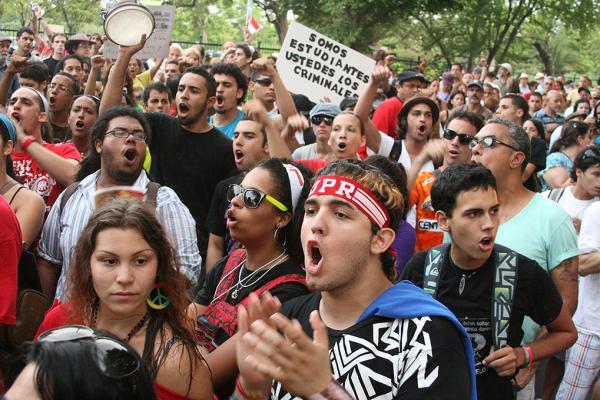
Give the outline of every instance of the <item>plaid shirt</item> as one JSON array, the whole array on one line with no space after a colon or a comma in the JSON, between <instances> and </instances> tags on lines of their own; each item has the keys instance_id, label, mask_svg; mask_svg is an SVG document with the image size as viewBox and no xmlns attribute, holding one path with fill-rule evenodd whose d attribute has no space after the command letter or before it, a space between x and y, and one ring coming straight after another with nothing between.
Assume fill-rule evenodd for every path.
<instances>
[{"instance_id":1,"label":"plaid shirt","mask_svg":"<svg viewBox=\"0 0 600 400\"><path fill-rule=\"evenodd\" d=\"M69 268L70 258L81 233L94 209L94 195L96 191L96 184L100 172L98 171L81 181L77 189L66 203L61 214L59 210L64 192L60 195L52 208L44 225L38 249L38 255L53 264L62 265L61 272L56 292L56 298L62 302L66 300L65 286ZM168 187L162 186L158 189L157 198L156 216L163 226L175 249L181 263L181 271L191 282L195 286L200 275L202 259L199 252L194 220L186 206L182 203L174 191ZM149 181L146 174L143 170L132 186L138 188L145 189Z\"/></svg>"},{"instance_id":2,"label":"plaid shirt","mask_svg":"<svg viewBox=\"0 0 600 400\"><path fill-rule=\"evenodd\" d=\"M553 117L546 113L546 112L543 108L534 113L532 117L534 119L540 120L543 124L546 130L548 125L553 124L563 125L565 123L565 119L563 115L557 114Z\"/></svg>"}]
</instances>

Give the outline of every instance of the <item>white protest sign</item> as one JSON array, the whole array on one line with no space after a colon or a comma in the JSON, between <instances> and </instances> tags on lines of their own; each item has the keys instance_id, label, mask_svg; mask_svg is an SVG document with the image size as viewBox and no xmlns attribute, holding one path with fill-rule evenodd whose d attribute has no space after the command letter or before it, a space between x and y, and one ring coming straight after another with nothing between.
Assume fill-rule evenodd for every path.
<instances>
[{"instance_id":1,"label":"white protest sign","mask_svg":"<svg viewBox=\"0 0 600 400\"><path fill-rule=\"evenodd\" d=\"M144 48L133 57L137 59L160 58L166 58L169 53L169 48L172 36L172 30L176 12L176 6L165 5L163 6L146 6L153 15L155 19L155 28L153 33L147 41ZM104 43L103 55L108 58L116 59L118 54L118 45L107 39Z\"/></svg>"},{"instance_id":2,"label":"white protest sign","mask_svg":"<svg viewBox=\"0 0 600 400\"><path fill-rule=\"evenodd\" d=\"M307 96L312 102L318 102L324 97L329 97L333 103L339 103L344 97L358 97L364 90L370 79L372 71L375 65L375 61L350 48L339 43L295 21L289 28L281 49L277 62L277 69L289 91Z\"/></svg>"}]
</instances>

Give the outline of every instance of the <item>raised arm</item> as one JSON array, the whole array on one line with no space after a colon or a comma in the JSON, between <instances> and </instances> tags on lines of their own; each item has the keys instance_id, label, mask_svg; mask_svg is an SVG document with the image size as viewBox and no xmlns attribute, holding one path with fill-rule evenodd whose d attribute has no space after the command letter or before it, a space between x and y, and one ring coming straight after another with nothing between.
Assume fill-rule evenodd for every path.
<instances>
[{"instance_id":1,"label":"raised arm","mask_svg":"<svg viewBox=\"0 0 600 400\"><path fill-rule=\"evenodd\" d=\"M291 153L285 142L277 130L273 121L269 118L263 105L258 100L254 100L246 104L246 109L249 116L265 128L270 157L274 157L291 159Z\"/></svg>"},{"instance_id":2,"label":"raised arm","mask_svg":"<svg viewBox=\"0 0 600 400\"><path fill-rule=\"evenodd\" d=\"M291 96L271 60L265 57L263 57L254 61L251 65L252 69L268 76L272 79L274 87L277 105L278 108L281 115L283 124L285 125L288 118L297 113L297 110Z\"/></svg>"},{"instance_id":3,"label":"raised arm","mask_svg":"<svg viewBox=\"0 0 600 400\"><path fill-rule=\"evenodd\" d=\"M378 152L381 142L380 132L374 125L369 117L369 115L378 87L388 81L391 75L389 68L382 66L376 66L373 71L370 81L365 91L361 94L355 107L354 111L362 120L365 126L366 134L366 143L367 147L375 152Z\"/></svg>"},{"instance_id":4,"label":"raised arm","mask_svg":"<svg viewBox=\"0 0 600 400\"><path fill-rule=\"evenodd\" d=\"M308 128L309 125L307 120L304 116L300 114L296 114L288 118L287 122L281 132L281 137L284 141L290 151L293 151L301 146L296 137L296 132L303 131Z\"/></svg>"},{"instance_id":5,"label":"raised arm","mask_svg":"<svg viewBox=\"0 0 600 400\"><path fill-rule=\"evenodd\" d=\"M136 53L144 47L147 35L143 34L140 43L135 45L126 47L120 46L117 59L109 74L106 86L104 89L100 105L100 113L101 113L109 108L120 104L123 94L123 87L127 70L128 64L132 57Z\"/></svg>"},{"instance_id":6,"label":"raised arm","mask_svg":"<svg viewBox=\"0 0 600 400\"><path fill-rule=\"evenodd\" d=\"M6 106L6 100L7 96L13 77L17 74L23 71L23 69L27 66L28 60L27 58L23 57L19 54L16 54L21 51L17 49L12 56L7 68L2 76L0 80L0 106Z\"/></svg>"},{"instance_id":7,"label":"raised arm","mask_svg":"<svg viewBox=\"0 0 600 400\"><path fill-rule=\"evenodd\" d=\"M150 69L150 73L151 79L153 79L160 68L164 60L164 58L159 58L161 59L157 59L154 64Z\"/></svg>"},{"instance_id":8,"label":"raised arm","mask_svg":"<svg viewBox=\"0 0 600 400\"><path fill-rule=\"evenodd\" d=\"M101 55L94 55L91 59L91 69L88 75L88 78L85 86L84 95L96 96L96 80L97 72L101 70L105 63L105 58Z\"/></svg>"}]
</instances>

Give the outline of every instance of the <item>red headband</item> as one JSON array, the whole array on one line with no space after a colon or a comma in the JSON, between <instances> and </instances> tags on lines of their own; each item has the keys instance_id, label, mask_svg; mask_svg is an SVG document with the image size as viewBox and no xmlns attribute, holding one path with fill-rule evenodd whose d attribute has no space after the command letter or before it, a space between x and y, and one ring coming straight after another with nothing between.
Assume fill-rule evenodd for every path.
<instances>
[{"instance_id":1,"label":"red headband","mask_svg":"<svg viewBox=\"0 0 600 400\"><path fill-rule=\"evenodd\" d=\"M388 212L385 206L367 189L355 181L349 178L338 176L328 176L319 177L313 185L308 196L309 198L318 195L332 195L343 199L351 203L355 206L376 225L380 228L389 226L390 221Z\"/></svg>"}]
</instances>

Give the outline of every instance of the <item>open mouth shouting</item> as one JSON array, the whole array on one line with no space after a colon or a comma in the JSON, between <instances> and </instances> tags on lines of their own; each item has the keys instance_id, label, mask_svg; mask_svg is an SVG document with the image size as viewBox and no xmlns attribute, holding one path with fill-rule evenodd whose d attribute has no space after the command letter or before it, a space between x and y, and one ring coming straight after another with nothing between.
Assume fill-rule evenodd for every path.
<instances>
[{"instance_id":1,"label":"open mouth shouting","mask_svg":"<svg viewBox=\"0 0 600 400\"><path fill-rule=\"evenodd\" d=\"M183 102L181 102L178 106L178 112L179 116L185 116L189 113L190 109L189 105L187 103Z\"/></svg>"},{"instance_id":2,"label":"open mouth shouting","mask_svg":"<svg viewBox=\"0 0 600 400\"><path fill-rule=\"evenodd\" d=\"M323 257L319 243L315 240L310 240L306 243L305 256L305 268L308 274L313 275L317 275L322 268L323 264Z\"/></svg>"},{"instance_id":3,"label":"open mouth shouting","mask_svg":"<svg viewBox=\"0 0 600 400\"><path fill-rule=\"evenodd\" d=\"M11 115L12 118L18 123L22 122L21 121L21 115L19 113L15 112L14 111Z\"/></svg>"},{"instance_id":4,"label":"open mouth shouting","mask_svg":"<svg viewBox=\"0 0 600 400\"><path fill-rule=\"evenodd\" d=\"M243 161L244 155L245 155L243 151L239 149L235 149L237 150L234 150L234 155L235 163L239 165Z\"/></svg>"},{"instance_id":5,"label":"open mouth shouting","mask_svg":"<svg viewBox=\"0 0 600 400\"><path fill-rule=\"evenodd\" d=\"M494 241L492 237L490 236L484 236L479 242L479 247L482 252L491 252L494 246Z\"/></svg>"},{"instance_id":6,"label":"open mouth shouting","mask_svg":"<svg viewBox=\"0 0 600 400\"><path fill-rule=\"evenodd\" d=\"M85 126L85 124L83 120L80 120L76 121L75 125L77 130L82 130Z\"/></svg>"},{"instance_id":7,"label":"open mouth shouting","mask_svg":"<svg viewBox=\"0 0 600 400\"><path fill-rule=\"evenodd\" d=\"M131 165L135 164L135 162L138 156L138 152L137 151L134 147L127 147L122 153L122 154L126 161L126 164Z\"/></svg>"},{"instance_id":8,"label":"open mouth shouting","mask_svg":"<svg viewBox=\"0 0 600 400\"><path fill-rule=\"evenodd\" d=\"M217 95L216 97L215 108L222 109L224 106L224 97L221 95Z\"/></svg>"}]
</instances>

